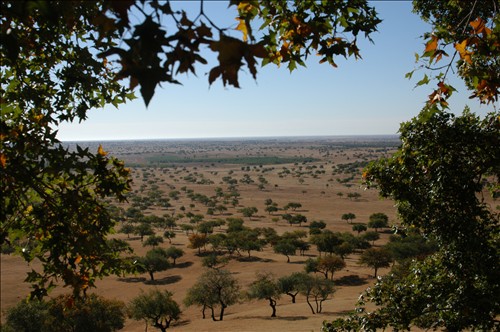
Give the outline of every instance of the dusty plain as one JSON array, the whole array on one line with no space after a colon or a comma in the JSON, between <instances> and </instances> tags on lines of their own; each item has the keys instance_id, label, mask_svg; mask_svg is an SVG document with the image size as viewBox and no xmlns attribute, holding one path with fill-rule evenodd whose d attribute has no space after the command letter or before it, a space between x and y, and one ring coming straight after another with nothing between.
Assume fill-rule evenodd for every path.
<instances>
[{"instance_id":1,"label":"dusty plain","mask_svg":"<svg viewBox=\"0 0 500 332\"><path fill-rule=\"evenodd\" d=\"M204 220L232 217L243 218L247 227L274 227L278 233L300 229L308 231L308 225L313 220L326 222L328 229L337 232L352 231L352 225L341 219L342 215L350 212L356 215L355 223L367 223L371 213L382 212L388 215L391 225L398 223L394 201L380 198L376 189L367 188L361 183L362 166L371 160L390 155L399 143L396 137L324 137L320 138L281 138L233 140L208 140L103 142L79 143L97 151L98 143L112 155L124 160L131 167L133 182L132 193L145 196L152 185L156 185L166 198L173 189L180 192L178 200L170 199L171 207L151 206L142 212L146 215L179 215L181 206L195 214L204 214ZM196 281L203 270L197 250L188 248L188 237L178 226L171 245L167 240L159 246L166 248L173 245L184 250L185 255L178 259L176 267L155 274L156 282L150 282L147 274L128 275L123 277L111 276L97 282L97 287L91 291L126 303L143 290L154 288L167 289L174 293L174 299L182 306L182 318L169 330L174 331L319 331L324 320L332 320L353 310L359 295L374 282L373 270L358 264L359 253L350 254L346 259L347 267L335 274L336 292L323 306L323 313L312 314L302 295L297 296L297 303L293 304L286 294L278 300L277 317L270 318L271 310L267 301L245 301L227 308L223 321L214 322L210 318L202 319L200 307L185 307L182 303L187 291ZM275 254L269 245L261 251L253 251L249 260L243 252L241 257L236 254L226 267L239 281L243 290L253 281L257 272L268 271L279 277L304 269L306 258L319 256L313 244L304 256L295 255L288 264L284 255ZM31 267L15 255L1 255L1 309L3 322L5 310L27 296L30 287L23 282L26 272L39 266L34 262ZM236 186L240 195L237 207L226 203L227 211L208 216L206 206L187 197L183 187L208 196L214 196L216 186L227 192L228 184L222 179L228 176L239 181ZM269 198L281 208L290 202L299 202L303 206L294 212L307 216L308 223L291 226L279 216L285 212L281 210L272 214L266 213L264 201ZM126 240L139 256L151 248L144 248L136 235L117 233L110 236ZM145 322L127 319L124 331L145 331ZM254 205L259 211L251 218L245 218L237 210ZM384 244L391 233L382 230L380 239L375 242L376 247ZM68 292L66 288L58 287L50 296ZM130 199L128 203L112 203L126 210L131 204ZM254 183L241 183L246 174ZM181 218L176 224L188 223L188 218ZM224 225L214 232L225 232ZM356 192L360 197L347 197ZM382 275L388 271L383 269L378 273Z\"/></svg>"}]
</instances>

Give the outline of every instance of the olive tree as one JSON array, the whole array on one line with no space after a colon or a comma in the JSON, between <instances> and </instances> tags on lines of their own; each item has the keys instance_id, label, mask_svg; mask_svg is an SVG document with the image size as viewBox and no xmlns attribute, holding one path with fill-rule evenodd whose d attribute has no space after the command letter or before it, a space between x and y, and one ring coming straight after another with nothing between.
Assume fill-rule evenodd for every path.
<instances>
[{"instance_id":1,"label":"olive tree","mask_svg":"<svg viewBox=\"0 0 500 332\"><path fill-rule=\"evenodd\" d=\"M390 266L393 260L392 256L390 252L384 248L369 248L364 251L361 255L359 261L360 265L365 265L374 269L374 277L377 278L377 273L379 268L385 268Z\"/></svg>"},{"instance_id":2,"label":"olive tree","mask_svg":"<svg viewBox=\"0 0 500 332\"><path fill-rule=\"evenodd\" d=\"M137 297L133 298L128 306L129 316L136 320L144 320L146 324L150 324L154 327L164 332L171 326L171 323L176 321L180 318L181 312L180 308L176 301L172 299L172 293L166 290L153 289L147 292L142 292Z\"/></svg>"},{"instance_id":3,"label":"olive tree","mask_svg":"<svg viewBox=\"0 0 500 332\"><path fill-rule=\"evenodd\" d=\"M220 311L218 320L222 321L224 316L225 309L229 306L236 303L239 297L240 286L237 280L233 277L229 271L221 269L208 269L199 277L197 281L188 291L184 302L187 306L196 305L203 307L203 316L205 308L209 308L211 311L211 316L213 321L217 321L215 314L215 309L219 307Z\"/></svg>"},{"instance_id":4,"label":"olive tree","mask_svg":"<svg viewBox=\"0 0 500 332\"><path fill-rule=\"evenodd\" d=\"M164 271L170 268L172 266L168 260L168 256L166 250L162 248L156 248L147 252L146 255L137 259L137 269L141 272L145 272L149 273L151 281L154 281L154 273Z\"/></svg>"},{"instance_id":5,"label":"olive tree","mask_svg":"<svg viewBox=\"0 0 500 332\"><path fill-rule=\"evenodd\" d=\"M278 281L274 277L271 273L261 273L256 275L256 279L250 285L247 291L247 296L251 299L264 299L269 301L269 304L272 309L271 317L276 317L276 305L281 293Z\"/></svg>"}]
</instances>

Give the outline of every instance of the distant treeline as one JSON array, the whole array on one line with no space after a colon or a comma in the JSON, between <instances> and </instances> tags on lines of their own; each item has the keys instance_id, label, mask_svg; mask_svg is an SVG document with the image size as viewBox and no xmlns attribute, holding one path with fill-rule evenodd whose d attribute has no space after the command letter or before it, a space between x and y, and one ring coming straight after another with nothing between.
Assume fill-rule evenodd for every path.
<instances>
[{"instance_id":1,"label":"distant treeline","mask_svg":"<svg viewBox=\"0 0 500 332\"><path fill-rule=\"evenodd\" d=\"M148 164L170 164L177 163L181 164L190 163L199 163L210 164L214 163L223 164L256 165L282 164L299 163L303 163L319 161L319 159L308 157L288 157L266 156L254 156L232 157L191 157L172 155L159 155L157 156L152 156L147 158Z\"/></svg>"}]
</instances>

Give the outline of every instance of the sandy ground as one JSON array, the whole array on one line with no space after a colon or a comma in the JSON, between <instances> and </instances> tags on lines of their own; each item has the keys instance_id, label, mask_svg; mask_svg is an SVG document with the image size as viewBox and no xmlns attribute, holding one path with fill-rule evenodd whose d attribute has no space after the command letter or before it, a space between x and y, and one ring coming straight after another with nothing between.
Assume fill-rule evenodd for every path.
<instances>
[{"instance_id":1,"label":"sandy ground","mask_svg":"<svg viewBox=\"0 0 500 332\"><path fill-rule=\"evenodd\" d=\"M263 173L253 166L250 171L242 170L242 165L188 165L184 168L163 170L152 168L147 170L153 174L154 181L167 194L174 185L177 190L183 186L206 195L214 195L214 187L228 187L220 182L225 175L238 179L248 173L255 181L261 174L268 182L264 190L259 190L256 184L247 185L237 184L241 194L239 207L230 207L223 217L242 216L236 210L244 206L256 206L260 212L251 220L245 219L245 225L251 227L273 227L280 233L297 229L308 230L307 224L301 227L288 225L282 220L276 223L272 221L273 216L264 211L266 198L270 198L281 207L290 202L300 202L303 206L296 212L306 215L309 221L324 220L332 231L351 231L352 226L341 219L342 214L352 212L357 216L354 222L368 222L369 215L376 212L383 212L390 216L390 223L397 223L393 201L381 200L374 189L365 190L360 184L359 171L349 188L339 183L336 179L348 177L344 174L332 174L332 166L357 160L364 155L375 155L370 149L331 149L331 153L325 158L325 152L309 143L303 145L293 145L286 149L281 145L261 150L264 146L258 144L231 152L223 151L217 153L258 155L262 151L271 154L293 156L312 156L322 159L309 165L316 165L315 170L325 170L324 174L294 176L301 165L263 165L274 169ZM183 311L181 320L172 327L171 331L319 331L324 320L331 320L353 309L359 294L374 282L372 270L357 264L358 257L355 253L346 259L347 267L334 276L337 281L346 276L358 276L360 281L355 285L338 285L336 293L324 303L322 313L313 315L302 296L297 296L297 303L292 304L289 296L284 295L278 300L277 317L271 318L271 309L266 301L247 301L228 307L223 321L217 322L202 318L200 308L194 307L186 308L181 304L187 291L195 282L203 269L195 250L187 248L187 236L178 229L177 234L171 243L185 251L185 255L177 260L177 267L155 274L156 283L151 284L147 274L127 276L123 278L109 277L97 282L96 293L127 302L142 291L152 288L167 289L174 293L174 299L180 303ZM226 266L239 281L243 290L249 285L257 272L271 272L279 277L298 271L303 271L305 259L319 255L313 246L306 256L291 256L291 263L286 263L286 256L274 254L270 246L259 252L252 252L252 260L234 259ZM29 286L24 283L25 274L31 268L17 256L1 255L1 301L2 321L6 309L22 299L29 293ZM201 185L185 182L182 177L195 172L213 181L213 185ZM116 233L117 238L127 239L138 255L144 254L149 248L143 248L139 239ZM145 331L145 322L128 320L123 331ZM146 181L141 179L144 169L134 170L134 190ZM178 201L171 201L176 209L182 205L187 207L192 202L182 193ZM284 178L278 175L284 166L296 170ZM175 211L155 208L145 212L160 215ZM207 208L197 202L192 212L205 214ZM347 199L348 192L358 192L362 196L357 200ZM380 246L387 241L389 234L384 234L375 244ZM58 287L50 296L68 292L66 288ZM207 154L217 150L212 147L202 153ZM135 153L133 157L141 161L141 153ZM166 241L160 246L169 247L170 243ZM305 180L302 184L297 180L301 177ZM385 274L387 270L381 270L378 274ZM222 217L214 214L213 218Z\"/></svg>"}]
</instances>

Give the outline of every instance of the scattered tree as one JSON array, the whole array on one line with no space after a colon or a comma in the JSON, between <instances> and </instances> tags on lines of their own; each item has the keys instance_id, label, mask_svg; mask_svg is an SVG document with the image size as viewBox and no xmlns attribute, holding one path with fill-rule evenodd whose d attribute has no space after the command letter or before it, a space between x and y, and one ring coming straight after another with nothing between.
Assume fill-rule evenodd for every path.
<instances>
[{"instance_id":1,"label":"scattered tree","mask_svg":"<svg viewBox=\"0 0 500 332\"><path fill-rule=\"evenodd\" d=\"M343 220L345 220L349 223L353 223L352 222L356 217L357 216L353 213L346 213L341 216L342 221Z\"/></svg>"},{"instance_id":2,"label":"scattered tree","mask_svg":"<svg viewBox=\"0 0 500 332\"><path fill-rule=\"evenodd\" d=\"M297 209L302 207L302 204L297 202L291 202L287 203L284 207L284 211L285 210L291 209L293 211L297 210Z\"/></svg>"},{"instance_id":3,"label":"scattered tree","mask_svg":"<svg viewBox=\"0 0 500 332\"><path fill-rule=\"evenodd\" d=\"M248 289L247 294L250 299L263 299L268 300L271 307L272 311L271 317L276 317L276 300L279 299L281 292L277 281L272 274L268 273L262 274L257 274L256 280L250 284Z\"/></svg>"},{"instance_id":4,"label":"scattered tree","mask_svg":"<svg viewBox=\"0 0 500 332\"><path fill-rule=\"evenodd\" d=\"M252 216L254 216L258 211L259 210L255 207L246 207L241 209L238 211L244 215L242 216L249 218L251 221Z\"/></svg>"},{"instance_id":5,"label":"scattered tree","mask_svg":"<svg viewBox=\"0 0 500 332\"><path fill-rule=\"evenodd\" d=\"M168 230L164 232L163 235L164 238L168 239L170 245L172 243L172 239L176 237L176 233L173 231L168 231ZM190 224L189 226L191 226Z\"/></svg>"},{"instance_id":6,"label":"scattered tree","mask_svg":"<svg viewBox=\"0 0 500 332\"><path fill-rule=\"evenodd\" d=\"M135 226L131 223L128 222L124 224L123 225L118 232L122 233L127 234L127 238L130 238L130 234L133 234L135 231Z\"/></svg>"},{"instance_id":7,"label":"scattered tree","mask_svg":"<svg viewBox=\"0 0 500 332\"><path fill-rule=\"evenodd\" d=\"M379 239L380 239L380 235L378 232L374 231L368 231L366 232L360 236L362 240L371 241L373 245L375 241Z\"/></svg>"},{"instance_id":8,"label":"scattered tree","mask_svg":"<svg viewBox=\"0 0 500 332\"><path fill-rule=\"evenodd\" d=\"M202 266L215 269L219 269L223 267L228 263L229 259L226 257L222 257L216 254L212 253L202 258Z\"/></svg>"},{"instance_id":9,"label":"scattered tree","mask_svg":"<svg viewBox=\"0 0 500 332\"><path fill-rule=\"evenodd\" d=\"M296 253L297 248L293 242L293 241L288 239L284 239L277 242L273 247L274 252L277 253L285 255L287 258L287 263L291 262L290 261L290 255L295 255Z\"/></svg>"},{"instance_id":10,"label":"scattered tree","mask_svg":"<svg viewBox=\"0 0 500 332\"><path fill-rule=\"evenodd\" d=\"M374 269L374 277L377 278L377 273L379 268L383 268L390 267L391 263L392 263L393 259L389 251L385 249L381 248L369 248L362 253L360 257L359 262L361 265L365 265Z\"/></svg>"},{"instance_id":11,"label":"scattered tree","mask_svg":"<svg viewBox=\"0 0 500 332\"><path fill-rule=\"evenodd\" d=\"M143 242L144 235L145 236L150 235L154 235L154 231L150 223L141 223L135 227L135 231L134 233L140 236L141 242Z\"/></svg>"},{"instance_id":12,"label":"scattered tree","mask_svg":"<svg viewBox=\"0 0 500 332\"><path fill-rule=\"evenodd\" d=\"M358 235L362 232L367 230L367 226L366 225L361 223L357 223L352 226L352 230L357 232L358 234Z\"/></svg>"},{"instance_id":13,"label":"scattered tree","mask_svg":"<svg viewBox=\"0 0 500 332\"><path fill-rule=\"evenodd\" d=\"M302 272L295 272L290 275L282 277L278 279L278 285L281 292L291 297L292 303L296 303L296 296L299 292L304 278L310 277Z\"/></svg>"},{"instance_id":14,"label":"scattered tree","mask_svg":"<svg viewBox=\"0 0 500 332\"><path fill-rule=\"evenodd\" d=\"M151 246L154 248L160 244L163 243L163 239L161 236L153 235L155 234L151 235L143 242L143 246Z\"/></svg>"},{"instance_id":15,"label":"scattered tree","mask_svg":"<svg viewBox=\"0 0 500 332\"><path fill-rule=\"evenodd\" d=\"M345 268L346 264L344 260L339 256L334 254L332 255L326 255L322 257L319 257L315 259L310 258L306 261L305 268L305 272L309 273L312 272L317 272L322 273L327 280L330 273L330 279L333 280L334 273Z\"/></svg>"},{"instance_id":16,"label":"scattered tree","mask_svg":"<svg viewBox=\"0 0 500 332\"><path fill-rule=\"evenodd\" d=\"M188 236L189 243L188 247L192 249L198 249L198 255L202 254L201 253L201 248L204 248L208 242L206 234L192 234Z\"/></svg>"},{"instance_id":17,"label":"scattered tree","mask_svg":"<svg viewBox=\"0 0 500 332\"><path fill-rule=\"evenodd\" d=\"M309 226L310 229L317 229L321 234L321 230L326 228L326 223L323 221L312 221Z\"/></svg>"},{"instance_id":18,"label":"scattered tree","mask_svg":"<svg viewBox=\"0 0 500 332\"><path fill-rule=\"evenodd\" d=\"M347 197L351 200L354 200L352 199L356 200L360 198L361 196L362 195L356 192L351 192L353 193L348 193Z\"/></svg>"},{"instance_id":19,"label":"scattered tree","mask_svg":"<svg viewBox=\"0 0 500 332\"><path fill-rule=\"evenodd\" d=\"M197 305L203 307L203 315L205 308L209 308L211 311L211 316L213 321L217 321L214 311L216 307L220 307L219 320L222 321L224 314L226 308L237 302L239 295L240 287L236 279L231 274L229 271L220 269L208 269L199 278L193 287L189 289L185 301L186 306Z\"/></svg>"},{"instance_id":20,"label":"scattered tree","mask_svg":"<svg viewBox=\"0 0 500 332\"><path fill-rule=\"evenodd\" d=\"M181 249L174 246L172 246L165 250L165 252L167 257L172 259L173 261L173 266L177 265L176 264L176 260L184 255L184 251Z\"/></svg>"},{"instance_id":21,"label":"scattered tree","mask_svg":"<svg viewBox=\"0 0 500 332\"><path fill-rule=\"evenodd\" d=\"M156 248L147 252L146 255L137 259L137 264L138 270L149 273L151 281L154 281L154 273L157 272L164 271L170 268L171 266L168 260L166 251L162 248Z\"/></svg>"},{"instance_id":22,"label":"scattered tree","mask_svg":"<svg viewBox=\"0 0 500 332\"><path fill-rule=\"evenodd\" d=\"M388 227L388 217L386 214L382 213L375 213L371 215L370 214L368 225L368 227L373 228L378 232L379 227L380 228L384 228Z\"/></svg>"},{"instance_id":23,"label":"scattered tree","mask_svg":"<svg viewBox=\"0 0 500 332\"><path fill-rule=\"evenodd\" d=\"M313 314L322 312L322 303L331 295L335 292L332 281L328 279L318 277L305 274L302 280L301 287L301 293L306 297L306 301L311 310ZM315 303L316 311L314 309L311 303L311 299L313 299Z\"/></svg>"},{"instance_id":24,"label":"scattered tree","mask_svg":"<svg viewBox=\"0 0 500 332\"><path fill-rule=\"evenodd\" d=\"M180 317L181 311L179 305L172 298L172 293L166 290L161 291L157 289L153 289L146 293L142 292L136 297L132 299L129 305L129 316L136 320L146 320L146 329L149 322L152 326L164 332L168 329L173 321L177 321Z\"/></svg>"},{"instance_id":25,"label":"scattered tree","mask_svg":"<svg viewBox=\"0 0 500 332\"><path fill-rule=\"evenodd\" d=\"M279 211L278 207L274 205L268 205L270 206L266 206L265 211L269 213L271 215L275 212Z\"/></svg>"}]
</instances>

